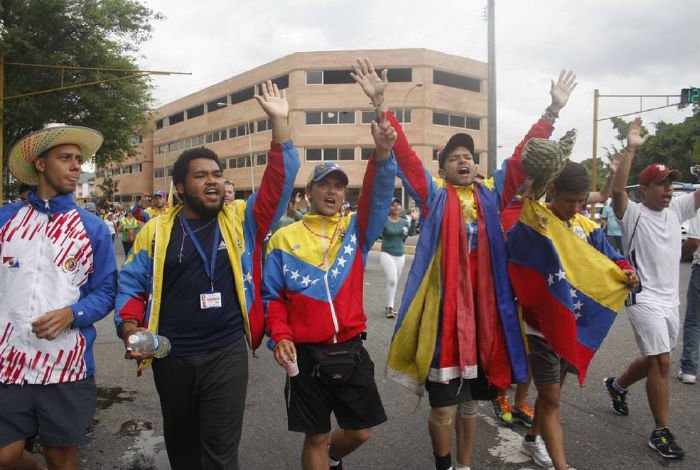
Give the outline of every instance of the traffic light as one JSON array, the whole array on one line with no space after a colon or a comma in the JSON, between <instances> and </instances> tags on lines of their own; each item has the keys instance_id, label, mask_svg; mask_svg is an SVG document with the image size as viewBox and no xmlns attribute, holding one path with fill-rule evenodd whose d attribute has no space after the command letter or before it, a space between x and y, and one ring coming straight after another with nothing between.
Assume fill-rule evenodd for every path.
<instances>
[{"instance_id":1,"label":"traffic light","mask_svg":"<svg viewBox=\"0 0 700 470\"><path fill-rule=\"evenodd\" d=\"M681 90L681 99L680 104L682 107L686 106L690 104L696 105L700 103L700 88L694 87L686 88Z\"/></svg>"}]
</instances>

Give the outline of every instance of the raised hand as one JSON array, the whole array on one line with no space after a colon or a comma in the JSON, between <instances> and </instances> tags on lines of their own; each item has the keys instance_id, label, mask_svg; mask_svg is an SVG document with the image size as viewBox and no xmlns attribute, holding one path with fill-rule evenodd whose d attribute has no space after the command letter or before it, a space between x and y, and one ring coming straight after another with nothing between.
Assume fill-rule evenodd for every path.
<instances>
[{"instance_id":1,"label":"raised hand","mask_svg":"<svg viewBox=\"0 0 700 470\"><path fill-rule=\"evenodd\" d=\"M376 146L376 156L378 160L380 160L388 158L390 154L397 137L396 131L386 119L382 119L378 124L375 120L371 124L371 130Z\"/></svg>"},{"instance_id":2,"label":"raised hand","mask_svg":"<svg viewBox=\"0 0 700 470\"><path fill-rule=\"evenodd\" d=\"M609 156L609 161L607 166L608 166L609 173L613 174L616 173L617 169L618 168L623 155L619 152L618 152L613 155Z\"/></svg>"},{"instance_id":3,"label":"raised hand","mask_svg":"<svg viewBox=\"0 0 700 470\"><path fill-rule=\"evenodd\" d=\"M640 117L636 117L635 120L630 123L627 136L627 148L633 151L643 146L650 136L650 133L643 136L641 134L641 129L642 121Z\"/></svg>"},{"instance_id":4,"label":"raised hand","mask_svg":"<svg viewBox=\"0 0 700 470\"><path fill-rule=\"evenodd\" d=\"M420 211L417 207L413 207L410 211L409 215L410 215L411 218L417 221L420 217Z\"/></svg>"},{"instance_id":5,"label":"raised hand","mask_svg":"<svg viewBox=\"0 0 700 470\"><path fill-rule=\"evenodd\" d=\"M552 79L550 93L552 101L550 108L553 112L558 113L567 103L571 94L577 85L576 76L573 71L562 70L556 83Z\"/></svg>"},{"instance_id":6,"label":"raised hand","mask_svg":"<svg viewBox=\"0 0 700 470\"><path fill-rule=\"evenodd\" d=\"M280 91L277 86L269 80L267 82L260 85L261 90L261 94L257 93L257 87L254 97L268 116L272 119L287 119L289 112L289 106L288 104L285 90Z\"/></svg>"},{"instance_id":7,"label":"raised hand","mask_svg":"<svg viewBox=\"0 0 700 470\"><path fill-rule=\"evenodd\" d=\"M362 59L358 58L353 66L354 72L351 72L351 75L370 99L375 107L381 105L384 100L384 92L388 84L387 74L388 70L386 69L381 72L381 76L377 74L372 64L368 58Z\"/></svg>"}]
</instances>

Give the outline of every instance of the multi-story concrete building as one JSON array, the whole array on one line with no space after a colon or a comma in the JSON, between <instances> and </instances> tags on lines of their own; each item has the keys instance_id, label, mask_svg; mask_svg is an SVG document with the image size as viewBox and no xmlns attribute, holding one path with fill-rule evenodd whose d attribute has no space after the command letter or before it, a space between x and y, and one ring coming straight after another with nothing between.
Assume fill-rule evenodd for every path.
<instances>
[{"instance_id":1,"label":"multi-story concrete building","mask_svg":"<svg viewBox=\"0 0 700 470\"><path fill-rule=\"evenodd\" d=\"M357 57L369 57L378 69L389 68L389 84L385 100L403 125L410 144L433 174L437 173L437 151L451 135L461 130L473 136L482 174L486 172L487 148L487 64L426 49L400 49L396 50L362 50L295 53L251 70L162 106L154 112L154 134L143 137L143 155L152 150L152 172L147 170L146 160L142 160L142 172L121 178L119 193L124 200L137 193L168 189L174 161L184 149L204 145L215 151L226 165L225 176L236 184L237 197L244 197L257 187L264 171L271 138L269 121L253 97L257 84L269 79L286 90L290 106L290 125L293 140L303 162L295 186L303 189L313 165L325 160L338 161L348 173L350 181L348 199L353 202L359 193L366 162L374 147L368 124L374 117L370 103L350 76L351 66ZM397 195L401 193L401 184L397 179ZM122 166L135 164L127 160ZM146 185L146 176L153 176Z\"/></svg>"}]
</instances>

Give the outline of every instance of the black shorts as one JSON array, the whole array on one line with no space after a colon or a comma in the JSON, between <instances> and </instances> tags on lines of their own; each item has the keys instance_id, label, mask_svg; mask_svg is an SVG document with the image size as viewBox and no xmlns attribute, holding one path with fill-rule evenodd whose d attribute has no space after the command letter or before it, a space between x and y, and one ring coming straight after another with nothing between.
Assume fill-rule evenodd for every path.
<instances>
[{"instance_id":1,"label":"black shorts","mask_svg":"<svg viewBox=\"0 0 700 470\"><path fill-rule=\"evenodd\" d=\"M328 385L313 375L314 364L304 347L297 347L298 376L288 378L285 387L285 397L287 405L288 429L295 432L303 432L307 434L324 434L331 431L330 413L334 413L339 426L343 429L354 430L369 428L385 422L387 419L374 378L374 364L365 348L361 347L359 361L354 372L345 383L334 385Z\"/></svg>"},{"instance_id":2,"label":"black shorts","mask_svg":"<svg viewBox=\"0 0 700 470\"><path fill-rule=\"evenodd\" d=\"M93 421L96 407L96 396L97 392L94 377L89 377L81 381L44 385L18 385L0 384L0 446L32 437L38 433L44 446L53 447L72 447L84 444L88 441L88 433Z\"/></svg>"}]
</instances>

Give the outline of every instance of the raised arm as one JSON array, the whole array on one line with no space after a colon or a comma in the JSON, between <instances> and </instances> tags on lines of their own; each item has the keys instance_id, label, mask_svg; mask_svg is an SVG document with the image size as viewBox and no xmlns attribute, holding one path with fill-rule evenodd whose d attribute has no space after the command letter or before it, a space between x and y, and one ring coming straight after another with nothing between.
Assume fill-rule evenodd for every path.
<instances>
[{"instance_id":1,"label":"raised arm","mask_svg":"<svg viewBox=\"0 0 700 470\"><path fill-rule=\"evenodd\" d=\"M571 71L562 70L556 82L552 79L550 91L551 102L541 117L530 129L526 135L516 147L511 157L505 161L494 176L496 190L500 193L501 209L507 207L520 189L527 176L521 160L523 148L531 138L541 138L546 139L551 136L554 123L558 117L559 113L567 104L571 94L577 86L576 75Z\"/></svg>"},{"instance_id":2,"label":"raised arm","mask_svg":"<svg viewBox=\"0 0 700 470\"><path fill-rule=\"evenodd\" d=\"M386 69L379 76L368 58L363 59L357 59L352 76L368 97L375 108L379 122L386 119L394 129L397 135L393 148L398 168L398 174L409 194L421 208L421 214L424 218L428 213L429 201L436 190L435 184L420 159L410 146L400 125L391 112L387 111L387 104L384 98L384 91L388 85Z\"/></svg>"},{"instance_id":3,"label":"raised arm","mask_svg":"<svg viewBox=\"0 0 700 470\"><path fill-rule=\"evenodd\" d=\"M612 205L615 215L618 219L622 219L627 208L628 202L628 197L625 188L627 184L632 162L637 149L644 145L650 134L643 136L641 134L641 130L642 120L638 116L629 126L627 138L627 144L623 152L615 177L613 184ZM696 207L698 198L696 193Z\"/></svg>"},{"instance_id":4,"label":"raised arm","mask_svg":"<svg viewBox=\"0 0 700 470\"><path fill-rule=\"evenodd\" d=\"M376 147L375 155L370 158L363 182L362 191L358 202L357 219L360 230L360 237L359 244L363 253L367 253L381 233L389 213L394 190L394 182L396 175L396 162L391 157L393 144L396 140L396 131L387 120L383 120L378 123L374 121L371 126L371 130Z\"/></svg>"},{"instance_id":5,"label":"raised arm","mask_svg":"<svg viewBox=\"0 0 700 470\"><path fill-rule=\"evenodd\" d=\"M288 202L291 196L296 175L300 165L298 154L291 141L288 123L289 108L285 91L280 91L275 84L270 81L261 85L261 94L256 94L255 98L272 122L272 141L271 148L268 154L268 163L262 178L260 188L249 200L246 207L246 221L254 222L256 229L256 239L261 242L272 227L280 218L286 210Z\"/></svg>"},{"instance_id":6,"label":"raised arm","mask_svg":"<svg viewBox=\"0 0 700 470\"><path fill-rule=\"evenodd\" d=\"M600 191L592 192L589 195L587 202L590 204L605 203L610 196L613 186L615 175L621 159L622 159L622 153L617 153L611 157L608 166L608 174L604 184Z\"/></svg>"}]
</instances>

